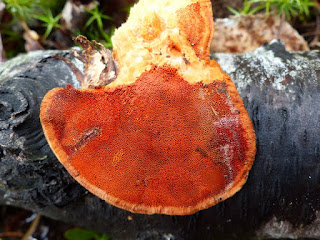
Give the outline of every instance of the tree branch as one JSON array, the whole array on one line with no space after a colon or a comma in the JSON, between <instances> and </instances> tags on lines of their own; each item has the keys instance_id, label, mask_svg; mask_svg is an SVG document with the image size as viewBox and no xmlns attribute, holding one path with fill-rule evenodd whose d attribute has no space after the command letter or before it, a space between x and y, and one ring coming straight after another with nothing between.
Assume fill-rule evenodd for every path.
<instances>
[{"instance_id":1,"label":"tree branch","mask_svg":"<svg viewBox=\"0 0 320 240\"><path fill-rule=\"evenodd\" d=\"M246 184L236 195L217 205L189 216L138 215L119 209L108 204L89 193L71 178L50 150L43 135L39 119L39 110L41 101L46 92L55 87L63 87L68 84L79 86L67 65L63 61L49 57L57 52L47 51L31 53L0 64L0 204L12 205L32 210L46 216L104 232L116 239L209 239L215 237L307 237L320 237L320 140L320 103L320 53L316 51L295 53L286 52L281 44L275 42L270 45L266 45L251 53L243 54L217 54L213 56L236 83L254 125L257 137L257 153L255 162ZM67 52L58 52L79 66L80 62Z\"/></svg>"}]
</instances>

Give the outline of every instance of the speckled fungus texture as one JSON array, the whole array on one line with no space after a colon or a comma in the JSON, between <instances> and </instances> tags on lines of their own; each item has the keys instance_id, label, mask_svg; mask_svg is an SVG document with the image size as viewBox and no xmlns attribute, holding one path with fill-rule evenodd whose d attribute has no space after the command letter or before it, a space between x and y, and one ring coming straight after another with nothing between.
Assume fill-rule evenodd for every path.
<instances>
[{"instance_id":1,"label":"speckled fungus texture","mask_svg":"<svg viewBox=\"0 0 320 240\"><path fill-rule=\"evenodd\" d=\"M91 192L113 205L136 213L153 214L187 215L212 206L236 193L245 183L255 157L255 136L252 124L234 84L228 75L223 72L218 64L209 58L209 47L214 31L210 0L142 0L132 8L128 21L116 30L112 39L114 48L109 60L114 62L117 70L111 71L106 58L106 50L100 45L99 51L83 40L84 53L91 57L97 56L98 61L85 61L85 81L95 78L108 78L99 87L82 83L82 89L76 89L70 86L51 90L43 99L40 116L45 135L49 144L59 160L76 180ZM94 68L94 74L89 73L90 67Z\"/></svg>"}]
</instances>

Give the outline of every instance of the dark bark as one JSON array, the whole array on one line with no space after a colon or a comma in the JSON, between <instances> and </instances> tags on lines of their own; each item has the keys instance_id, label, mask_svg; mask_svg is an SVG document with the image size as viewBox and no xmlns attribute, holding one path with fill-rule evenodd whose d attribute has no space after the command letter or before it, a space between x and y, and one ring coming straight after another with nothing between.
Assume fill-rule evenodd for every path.
<instances>
[{"instance_id":1,"label":"dark bark","mask_svg":"<svg viewBox=\"0 0 320 240\"><path fill-rule=\"evenodd\" d=\"M255 162L243 189L234 196L217 205L190 216L179 216L145 215L133 214L110 205L89 193L73 180L57 160L48 146L42 132L39 120L39 109L41 101L46 92L52 88L75 83L75 78L65 63L49 56L53 52L41 52L34 58L28 58L22 63L16 58L0 66L0 204L13 205L32 210L52 218L76 224L107 233L115 239L207 239L232 237L243 238L259 236L266 237L320 237L320 55L319 51L295 53L287 53L281 44L274 43L265 46L251 53L235 55L231 54L218 54L214 56L235 82L253 122L257 137L257 153ZM66 57L72 59L68 52L59 52Z\"/></svg>"}]
</instances>

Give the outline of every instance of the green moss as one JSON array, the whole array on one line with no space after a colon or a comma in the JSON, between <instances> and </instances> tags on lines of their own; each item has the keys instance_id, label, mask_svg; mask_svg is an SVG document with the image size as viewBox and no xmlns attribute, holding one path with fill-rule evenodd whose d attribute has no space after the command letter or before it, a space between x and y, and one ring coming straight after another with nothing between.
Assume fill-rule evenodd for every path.
<instances>
[{"instance_id":1,"label":"green moss","mask_svg":"<svg viewBox=\"0 0 320 240\"><path fill-rule=\"evenodd\" d=\"M52 46L52 42L55 38L50 37L52 33L58 30L62 30L62 26L60 22L62 11L66 1L62 0L4 0L6 7L6 17L0 26L0 30L2 37L7 58L13 57L19 53L24 51L25 40L23 38L23 32L32 32L37 34L39 38L39 42L45 47L48 46ZM87 9L89 16L85 24L74 30L74 34L67 31L62 31L66 34L70 34L70 39L80 34L87 36L91 40L95 40L101 42L105 47L110 48L112 47L111 36L115 27L110 16L105 15L103 10L99 8L98 2L93 10Z\"/></svg>"},{"instance_id":2,"label":"green moss","mask_svg":"<svg viewBox=\"0 0 320 240\"><path fill-rule=\"evenodd\" d=\"M64 235L65 239L70 240L110 240L111 238L105 234L100 234L96 232L89 230L79 228L75 228L67 230Z\"/></svg>"},{"instance_id":3,"label":"green moss","mask_svg":"<svg viewBox=\"0 0 320 240\"><path fill-rule=\"evenodd\" d=\"M312 0L244 0L244 4L242 9L234 9L229 7L229 9L234 15L241 14L250 15L262 10L264 10L266 14L274 13L280 15L284 15L286 19L290 20L293 17L298 17L302 19L310 15L310 8L314 8L315 4Z\"/></svg>"}]
</instances>

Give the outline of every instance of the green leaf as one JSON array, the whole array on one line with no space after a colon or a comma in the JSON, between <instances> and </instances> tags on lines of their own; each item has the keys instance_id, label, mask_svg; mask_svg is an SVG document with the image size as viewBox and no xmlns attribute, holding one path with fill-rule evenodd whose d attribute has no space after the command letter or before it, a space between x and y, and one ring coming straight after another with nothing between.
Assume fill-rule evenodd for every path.
<instances>
[{"instance_id":1,"label":"green leaf","mask_svg":"<svg viewBox=\"0 0 320 240\"><path fill-rule=\"evenodd\" d=\"M91 25L94 20L95 22L95 17L93 16L91 16L87 21L85 25L85 29L86 28L90 25Z\"/></svg>"},{"instance_id":2,"label":"green leaf","mask_svg":"<svg viewBox=\"0 0 320 240\"><path fill-rule=\"evenodd\" d=\"M85 27L87 27L93 23L95 21L100 29L103 29L103 24L102 20L104 19L108 20L112 20L112 18L111 17L104 14L100 11L97 5L96 5L94 9L90 10L91 9L85 9L85 11L92 15L87 22L86 21Z\"/></svg>"},{"instance_id":3,"label":"green leaf","mask_svg":"<svg viewBox=\"0 0 320 240\"><path fill-rule=\"evenodd\" d=\"M67 240L86 240L95 239L95 236L98 234L93 231L77 228L73 228L75 229L70 229L66 231L64 235Z\"/></svg>"},{"instance_id":4,"label":"green leaf","mask_svg":"<svg viewBox=\"0 0 320 240\"><path fill-rule=\"evenodd\" d=\"M5 185L0 183L0 188L4 190L6 190ZM0 239L1 240L1 237Z\"/></svg>"},{"instance_id":5,"label":"green leaf","mask_svg":"<svg viewBox=\"0 0 320 240\"><path fill-rule=\"evenodd\" d=\"M105 234L99 234L93 231L79 228L72 228L74 229L70 229L65 232L64 236L66 240L93 240L91 239L98 240L110 240L110 237Z\"/></svg>"},{"instance_id":6,"label":"green leaf","mask_svg":"<svg viewBox=\"0 0 320 240\"><path fill-rule=\"evenodd\" d=\"M249 0L248 3L251 4L258 4L258 6L252 10L247 10L247 14L252 14L264 9L266 14L267 15L273 12L279 15L280 15L284 14L285 16L289 21L291 17L299 16L297 17L301 18L304 16L309 16L310 14L310 8L315 6L315 3L311 0ZM246 9L246 0L244 3L244 9Z\"/></svg>"},{"instance_id":7,"label":"green leaf","mask_svg":"<svg viewBox=\"0 0 320 240\"><path fill-rule=\"evenodd\" d=\"M101 17L102 18L108 20L113 20L113 18L107 15L102 14Z\"/></svg>"},{"instance_id":8,"label":"green leaf","mask_svg":"<svg viewBox=\"0 0 320 240\"><path fill-rule=\"evenodd\" d=\"M96 240L108 240L112 239L108 236L104 234L102 235L101 236L99 239Z\"/></svg>"},{"instance_id":9,"label":"green leaf","mask_svg":"<svg viewBox=\"0 0 320 240\"><path fill-rule=\"evenodd\" d=\"M248 12L248 15L252 15L256 13L256 12L260 12L259 11L264 9L264 6L262 5L260 5L254 8Z\"/></svg>"},{"instance_id":10,"label":"green leaf","mask_svg":"<svg viewBox=\"0 0 320 240\"><path fill-rule=\"evenodd\" d=\"M269 15L270 13L271 4L268 0L268 2L266 2L266 14Z\"/></svg>"},{"instance_id":11,"label":"green leaf","mask_svg":"<svg viewBox=\"0 0 320 240\"><path fill-rule=\"evenodd\" d=\"M58 23L61 17L61 14L56 15L58 16L53 17L51 10L45 9L44 12L44 14L37 16L35 16L35 18L45 23L42 25L46 27L45 35L42 37L47 38L53 29L54 28L58 29L63 27Z\"/></svg>"},{"instance_id":12,"label":"green leaf","mask_svg":"<svg viewBox=\"0 0 320 240\"><path fill-rule=\"evenodd\" d=\"M241 13L235 9L228 6L227 5L228 10L234 15L238 15Z\"/></svg>"},{"instance_id":13,"label":"green leaf","mask_svg":"<svg viewBox=\"0 0 320 240\"><path fill-rule=\"evenodd\" d=\"M103 23L101 18L97 18L97 20L96 18L97 24L100 30L101 28L103 31Z\"/></svg>"},{"instance_id":14,"label":"green leaf","mask_svg":"<svg viewBox=\"0 0 320 240\"><path fill-rule=\"evenodd\" d=\"M33 0L35 1L29 0L3 0L6 5L6 9L14 16L20 19L20 20L24 20L24 21L32 19L35 14L39 13L40 9L39 7L40 1L38 0Z\"/></svg>"},{"instance_id":15,"label":"green leaf","mask_svg":"<svg viewBox=\"0 0 320 240\"><path fill-rule=\"evenodd\" d=\"M43 37L46 39L49 35L51 32L53 28L53 26L52 25L48 25L46 29L45 33Z\"/></svg>"}]
</instances>

